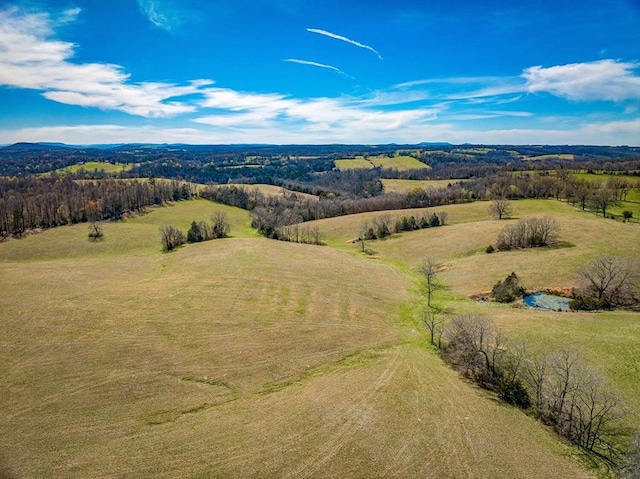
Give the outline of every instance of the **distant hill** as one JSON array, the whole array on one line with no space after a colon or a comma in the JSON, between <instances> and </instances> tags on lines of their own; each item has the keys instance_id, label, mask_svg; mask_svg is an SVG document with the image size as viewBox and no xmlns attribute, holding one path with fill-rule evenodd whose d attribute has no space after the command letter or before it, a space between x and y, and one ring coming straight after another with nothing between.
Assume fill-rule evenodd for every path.
<instances>
[{"instance_id":1,"label":"distant hill","mask_svg":"<svg viewBox=\"0 0 640 479\"><path fill-rule=\"evenodd\" d=\"M50 143L46 142L38 143L23 142L19 142L14 144L2 147L1 150L43 150L58 149L63 148L65 149L74 148L70 146L63 143L56 143L54 142Z\"/></svg>"}]
</instances>

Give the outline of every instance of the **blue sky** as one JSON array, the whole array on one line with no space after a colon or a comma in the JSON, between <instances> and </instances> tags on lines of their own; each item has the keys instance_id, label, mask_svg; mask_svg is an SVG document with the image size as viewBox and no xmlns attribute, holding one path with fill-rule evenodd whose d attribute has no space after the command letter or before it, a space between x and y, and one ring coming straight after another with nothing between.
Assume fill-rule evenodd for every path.
<instances>
[{"instance_id":1,"label":"blue sky","mask_svg":"<svg viewBox=\"0 0 640 479\"><path fill-rule=\"evenodd\" d=\"M640 0L535 0L443 1L317 0L0 0L0 145L21 141L57 141L76 144L136 142L217 144L240 143L402 143L435 142L501 144L575 144L640 145Z\"/></svg>"}]
</instances>

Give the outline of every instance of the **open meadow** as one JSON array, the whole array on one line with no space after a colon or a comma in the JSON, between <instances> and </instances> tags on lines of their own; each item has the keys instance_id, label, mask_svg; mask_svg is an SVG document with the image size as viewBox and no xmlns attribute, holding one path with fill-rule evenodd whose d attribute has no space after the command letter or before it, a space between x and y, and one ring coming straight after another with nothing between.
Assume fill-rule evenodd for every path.
<instances>
[{"instance_id":1,"label":"open meadow","mask_svg":"<svg viewBox=\"0 0 640 479\"><path fill-rule=\"evenodd\" d=\"M315 246L274 241L257 236L246 211L193 199L104 225L105 240L88 242L86 224L61 227L0 244L0 405L0 477L125 477L287 477L578 478L595 476L583 454L530 417L459 377L431 348L415 313L422 299L418 266L428 256L445 265L437 276L443 287L434 298L451 313L484 314L515 338L528 340L533 351L570 345L603 371L628 408L630 424L640 428L640 319L637 313L554 313L472 301L469 296L490 290L495 282L515 270L529 289L570 288L580 265L601 254L620 254L640 259L640 226L603 219L553 200L514 201L514 218L550 214L560 223L562 248L485 254L485 250L508 220L490 220L485 201L434 209L448 212L447 226L397 234L368 244L372 254L364 255L353 242L363 221L384 213L369 213L317 221L327 246ZM231 237L184 246L170 253L161 253L158 227L171 223L186 232L192 220L207 220L214 211L225 211L231 225ZM388 215L416 214L425 210L402 210Z\"/></svg>"},{"instance_id":2,"label":"open meadow","mask_svg":"<svg viewBox=\"0 0 640 479\"><path fill-rule=\"evenodd\" d=\"M384 169L395 169L401 171L416 169L428 169L429 166L410 156L389 156L382 155L378 156L358 157L350 159L341 159L335 160L336 167L340 170L381 168Z\"/></svg>"}]
</instances>

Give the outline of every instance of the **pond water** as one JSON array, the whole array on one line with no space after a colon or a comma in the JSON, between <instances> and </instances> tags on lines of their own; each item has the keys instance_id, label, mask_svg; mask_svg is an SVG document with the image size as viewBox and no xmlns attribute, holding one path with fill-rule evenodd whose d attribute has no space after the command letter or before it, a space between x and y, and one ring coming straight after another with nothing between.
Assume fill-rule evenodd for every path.
<instances>
[{"instance_id":1,"label":"pond water","mask_svg":"<svg viewBox=\"0 0 640 479\"><path fill-rule=\"evenodd\" d=\"M558 296L551 295L543 293L535 293L535 294L524 297L524 302L527 307L535 307L546 310L559 311L557 310L565 311L569 311L569 307L570 299Z\"/></svg>"}]
</instances>

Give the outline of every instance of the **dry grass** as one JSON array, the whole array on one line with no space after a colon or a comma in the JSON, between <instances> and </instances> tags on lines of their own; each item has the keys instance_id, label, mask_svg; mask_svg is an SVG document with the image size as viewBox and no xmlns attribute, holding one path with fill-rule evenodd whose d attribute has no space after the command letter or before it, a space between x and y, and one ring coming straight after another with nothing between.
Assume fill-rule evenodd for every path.
<instances>
[{"instance_id":1,"label":"dry grass","mask_svg":"<svg viewBox=\"0 0 640 479\"><path fill-rule=\"evenodd\" d=\"M87 242L85 225L71 226L0 244L0 289L3 293L0 315L0 456L16 477L517 477L587 477L573 449L563 445L535 421L463 381L423 345L424 333L417 329L409 307L417 298L414 268L425 256L433 256L449 264L441 279L450 290L439 293L448 306L487 313L510 332L539 343L546 341L554 319L538 312L475 303L459 298L472 288L470 276L482 287L491 282L484 275L507 254L488 255L477 252L505 222L489 221L484 203L447 207L452 225L404 234L375 244L379 261L357 254L357 247L346 243L365 215L317 222L339 248L282 243L259 238L248 227L247 212L193 200L105 226L106 240L100 244ZM585 315L583 324L564 316L557 342L571 334L588 355L619 371L614 380L630 384L636 376L630 337L638 337L630 316L611 315L616 335ZM580 250L584 256L611 248L610 223L555 202L524 202L513 205L518 215L547 211L557 213L575 248L547 252L556 256L541 260L562 263L561 251ZM168 222L185 229L192 219L207 219L212 209L225 208L231 220L233 238L189 245L169 254L159 253L158 225ZM630 231L616 240L625 245L637 230ZM510 266L494 267L492 276L511 271ZM638 386L629 386L624 394L632 395ZM613 348L605 358L597 350ZM530 266L523 256L517 263Z\"/></svg>"},{"instance_id":2,"label":"dry grass","mask_svg":"<svg viewBox=\"0 0 640 479\"><path fill-rule=\"evenodd\" d=\"M385 192L390 193L406 193L416 189L435 188L445 188L450 184L455 184L459 182L458 180L417 180L395 179L381 179Z\"/></svg>"},{"instance_id":3,"label":"dry grass","mask_svg":"<svg viewBox=\"0 0 640 479\"><path fill-rule=\"evenodd\" d=\"M282 187L272 185L264 184L246 185L248 184L231 184L227 185L221 185L218 187L234 186L246 189L250 191L252 190L256 190L267 196L273 196L277 197L294 194L299 197L314 200L318 200L317 196L310 194L303 193L286 189Z\"/></svg>"}]
</instances>

